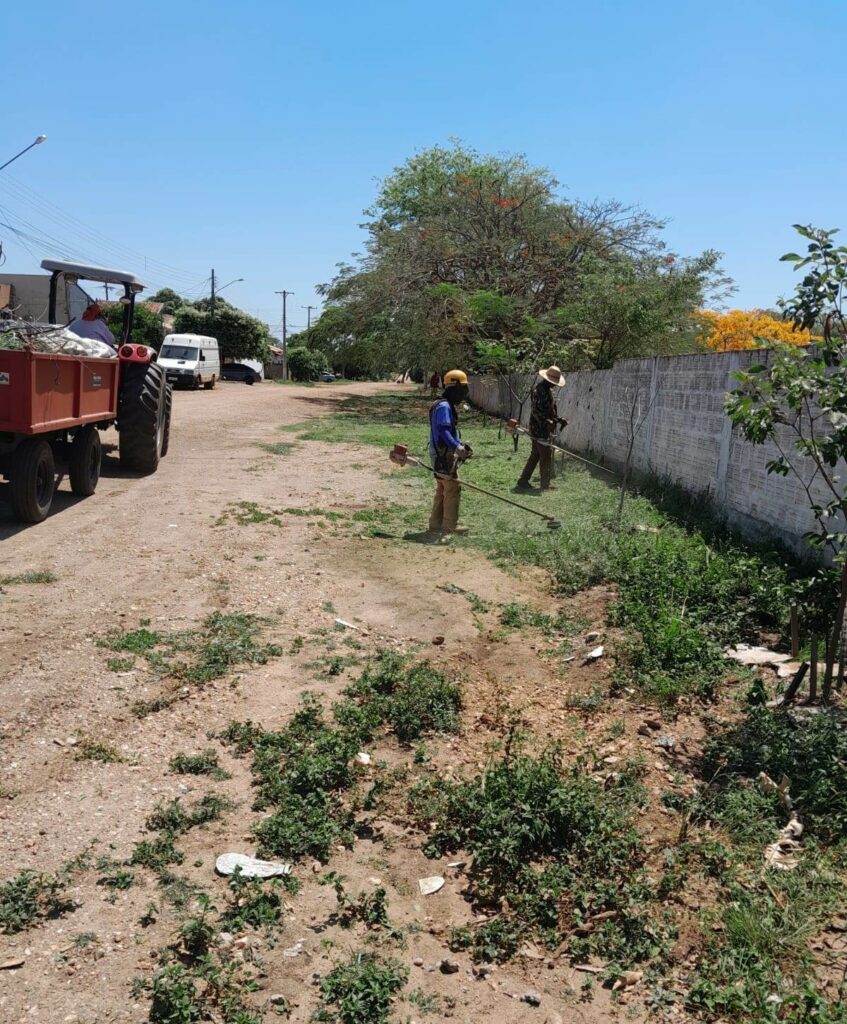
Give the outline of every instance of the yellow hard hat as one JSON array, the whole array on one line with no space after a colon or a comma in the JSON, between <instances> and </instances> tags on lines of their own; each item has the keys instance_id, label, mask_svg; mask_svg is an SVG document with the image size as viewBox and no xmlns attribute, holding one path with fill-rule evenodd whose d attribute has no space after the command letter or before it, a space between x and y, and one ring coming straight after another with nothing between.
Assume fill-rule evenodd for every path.
<instances>
[{"instance_id":1,"label":"yellow hard hat","mask_svg":"<svg viewBox=\"0 0 847 1024\"><path fill-rule=\"evenodd\" d=\"M444 375L443 382L445 387L456 384L468 385L468 379L466 373L461 370L455 369L448 372Z\"/></svg>"}]
</instances>

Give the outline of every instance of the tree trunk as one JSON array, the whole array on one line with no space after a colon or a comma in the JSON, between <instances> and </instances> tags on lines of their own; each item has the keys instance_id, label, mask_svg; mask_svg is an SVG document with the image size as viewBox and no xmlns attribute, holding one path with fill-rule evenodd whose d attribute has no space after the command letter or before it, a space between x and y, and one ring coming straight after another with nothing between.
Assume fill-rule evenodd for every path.
<instances>
[{"instance_id":1,"label":"tree trunk","mask_svg":"<svg viewBox=\"0 0 847 1024\"><path fill-rule=\"evenodd\" d=\"M810 682L808 703L814 703L817 697L818 657L818 637L812 636L810 642Z\"/></svg>"},{"instance_id":2,"label":"tree trunk","mask_svg":"<svg viewBox=\"0 0 847 1024\"><path fill-rule=\"evenodd\" d=\"M830 696L834 662L836 657L843 628L844 615L847 604L847 559L845 559L841 575L841 587L838 606L832 631L827 646L826 668L823 691L823 701L827 702Z\"/></svg>"}]
</instances>

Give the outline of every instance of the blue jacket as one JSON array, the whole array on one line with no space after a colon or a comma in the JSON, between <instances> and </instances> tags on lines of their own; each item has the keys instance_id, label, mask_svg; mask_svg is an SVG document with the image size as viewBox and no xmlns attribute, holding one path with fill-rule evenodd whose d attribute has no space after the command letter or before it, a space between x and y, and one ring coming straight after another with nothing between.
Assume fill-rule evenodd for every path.
<instances>
[{"instance_id":1,"label":"blue jacket","mask_svg":"<svg viewBox=\"0 0 847 1024\"><path fill-rule=\"evenodd\" d=\"M461 441L458 429L458 420L456 410L447 399L441 399L432 405L430 409L430 452L433 463L433 468L440 472L450 472L453 468L452 454L461 445Z\"/></svg>"}]
</instances>

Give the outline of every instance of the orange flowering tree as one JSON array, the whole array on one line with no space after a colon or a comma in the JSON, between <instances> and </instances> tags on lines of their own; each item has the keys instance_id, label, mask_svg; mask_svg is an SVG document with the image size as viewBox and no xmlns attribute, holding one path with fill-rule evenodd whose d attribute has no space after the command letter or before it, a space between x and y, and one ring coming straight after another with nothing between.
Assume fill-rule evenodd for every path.
<instances>
[{"instance_id":1,"label":"orange flowering tree","mask_svg":"<svg viewBox=\"0 0 847 1024\"><path fill-rule=\"evenodd\" d=\"M795 326L791 321L782 320L762 310L736 310L723 313L706 310L700 311L697 315L702 324L704 342L711 349L718 351L732 351L759 348L774 342L803 346L811 343L813 337L808 329Z\"/></svg>"}]
</instances>

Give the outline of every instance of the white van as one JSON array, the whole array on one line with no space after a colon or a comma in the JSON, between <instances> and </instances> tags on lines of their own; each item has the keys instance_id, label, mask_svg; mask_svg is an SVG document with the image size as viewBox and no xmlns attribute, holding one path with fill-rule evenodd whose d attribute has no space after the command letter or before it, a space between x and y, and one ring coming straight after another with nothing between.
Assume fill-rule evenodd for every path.
<instances>
[{"instance_id":1,"label":"white van","mask_svg":"<svg viewBox=\"0 0 847 1024\"><path fill-rule=\"evenodd\" d=\"M189 387L198 389L201 385L207 389L213 389L221 374L219 349L217 339L193 334L170 334L165 337L159 356L158 361L165 371L167 381L175 386Z\"/></svg>"}]
</instances>

